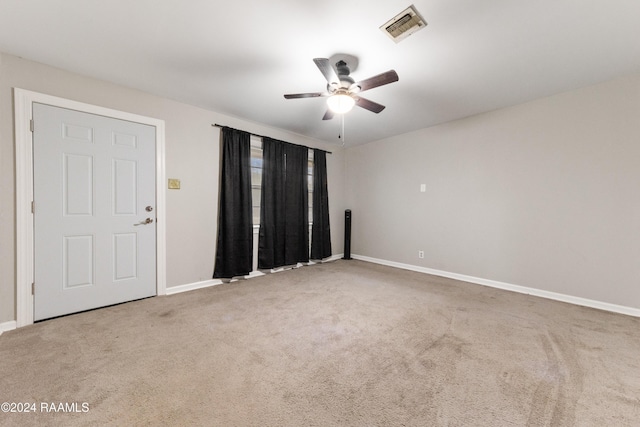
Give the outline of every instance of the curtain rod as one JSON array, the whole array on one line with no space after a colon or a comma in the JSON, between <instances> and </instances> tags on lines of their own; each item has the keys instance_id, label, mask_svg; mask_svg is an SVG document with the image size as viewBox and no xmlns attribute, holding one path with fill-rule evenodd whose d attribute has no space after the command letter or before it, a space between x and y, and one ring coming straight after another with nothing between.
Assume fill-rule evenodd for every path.
<instances>
[{"instance_id":1,"label":"curtain rod","mask_svg":"<svg viewBox=\"0 0 640 427\"><path fill-rule=\"evenodd\" d=\"M307 148L312 148L310 149L316 150L323 151L328 154L332 154L332 152L324 150L311 147L304 146L299 144L295 144L289 143L290 144L300 146ZM269 137L249 132L246 132L251 135L262 138L271 138ZM225 125L216 124L212 124L212 126L220 128L227 127L229 126L223 126ZM231 128L234 129L236 128Z\"/></svg>"}]
</instances>

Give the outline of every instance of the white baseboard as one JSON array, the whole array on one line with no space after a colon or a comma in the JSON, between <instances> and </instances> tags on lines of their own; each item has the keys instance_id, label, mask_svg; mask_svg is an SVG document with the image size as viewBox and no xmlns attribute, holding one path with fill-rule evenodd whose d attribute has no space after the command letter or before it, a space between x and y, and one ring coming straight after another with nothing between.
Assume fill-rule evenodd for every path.
<instances>
[{"instance_id":1,"label":"white baseboard","mask_svg":"<svg viewBox=\"0 0 640 427\"><path fill-rule=\"evenodd\" d=\"M14 321L11 321L0 323L0 336L3 332L13 330L17 328L17 323L14 319Z\"/></svg>"},{"instance_id":2,"label":"white baseboard","mask_svg":"<svg viewBox=\"0 0 640 427\"><path fill-rule=\"evenodd\" d=\"M175 286L166 288L166 295L170 295L199 289L213 286L218 285L224 283L218 279L212 279L210 280L193 283Z\"/></svg>"},{"instance_id":3,"label":"white baseboard","mask_svg":"<svg viewBox=\"0 0 640 427\"><path fill-rule=\"evenodd\" d=\"M166 295L171 295L194 290L205 288L222 284L226 282L219 279L213 279L204 281L181 285L166 288ZM336 254L319 262L322 263L332 262L342 258L344 254ZM261 271L253 271L248 275L243 278L248 279L265 275L265 273ZM276 273L291 268L281 268L279 269L271 270L270 273ZM308 264L311 265L315 264L319 261L312 261ZM229 282L234 282L239 279L233 279ZM300 263L298 267L302 266Z\"/></svg>"},{"instance_id":4,"label":"white baseboard","mask_svg":"<svg viewBox=\"0 0 640 427\"><path fill-rule=\"evenodd\" d=\"M340 254L332 255L331 257L327 258L322 261L323 263L336 261L337 260L343 258L344 254L342 253Z\"/></svg>"},{"instance_id":5,"label":"white baseboard","mask_svg":"<svg viewBox=\"0 0 640 427\"><path fill-rule=\"evenodd\" d=\"M636 317L640 317L640 309L631 307L617 305L599 301L532 288L491 280L428 268L379 259L358 255L352 255L353 259L414 271L449 278L471 283L535 296L568 303L602 310Z\"/></svg>"},{"instance_id":6,"label":"white baseboard","mask_svg":"<svg viewBox=\"0 0 640 427\"><path fill-rule=\"evenodd\" d=\"M214 279L188 284L180 285L172 287L168 287L166 290L166 295L171 295L184 292L205 288L218 285L225 283L234 282L240 279L236 278L229 281L224 281L220 279ZM258 271L253 271L248 275L243 278L248 279L255 277L263 276L265 273Z\"/></svg>"}]
</instances>

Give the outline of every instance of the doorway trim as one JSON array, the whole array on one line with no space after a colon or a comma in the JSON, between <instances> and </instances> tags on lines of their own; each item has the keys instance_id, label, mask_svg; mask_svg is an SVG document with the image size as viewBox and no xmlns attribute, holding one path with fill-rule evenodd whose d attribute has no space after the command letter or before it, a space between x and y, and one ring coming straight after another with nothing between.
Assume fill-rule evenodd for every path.
<instances>
[{"instance_id":1,"label":"doorway trim","mask_svg":"<svg viewBox=\"0 0 640 427\"><path fill-rule=\"evenodd\" d=\"M165 175L165 124L163 120L138 115L17 88L14 88L14 116L16 177L16 327L28 326L34 322L34 300L32 292L34 279L34 216L32 211L33 191L33 135L31 129L31 121L33 117L32 103L38 103L154 126L156 130L156 157L155 161L156 189L156 210L159 220L156 224L156 295L166 295L166 201L164 189Z\"/></svg>"}]
</instances>

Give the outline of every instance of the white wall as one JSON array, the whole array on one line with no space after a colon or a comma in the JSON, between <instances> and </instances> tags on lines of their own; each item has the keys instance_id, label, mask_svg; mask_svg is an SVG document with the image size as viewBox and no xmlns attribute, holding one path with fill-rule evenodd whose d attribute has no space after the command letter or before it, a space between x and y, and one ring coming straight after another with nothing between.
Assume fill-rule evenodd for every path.
<instances>
[{"instance_id":1,"label":"white wall","mask_svg":"<svg viewBox=\"0 0 640 427\"><path fill-rule=\"evenodd\" d=\"M353 254L420 267L440 270L629 307L640 308L640 76L633 76L352 148L347 149L347 207L353 210ZM425 250L425 259L418 259L418 250ZM427 191L419 192L424 182Z\"/></svg>"},{"instance_id":2,"label":"white wall","mask_svg":"<svg viewBox=\"0 0 640 427\"><path fill-rule=\"evenodd\" d=\"M327 144L216 113L106 82L85 77L9 55L0 53L0 298L0 324L15 320L15 167L12 88L16 87L82 102L164 120L166 127L166 177L181 179L181 190L167 190L167 288L180 286L211 279L214 267L218 193L220 130L210 125L218 123L299 144L325 149L334 152L327 159L332 225L332 244L336 253L341 251L343 236L342 213L344 209L343 188L344 151L340 146Z\"/></svg>"}]
</instances>

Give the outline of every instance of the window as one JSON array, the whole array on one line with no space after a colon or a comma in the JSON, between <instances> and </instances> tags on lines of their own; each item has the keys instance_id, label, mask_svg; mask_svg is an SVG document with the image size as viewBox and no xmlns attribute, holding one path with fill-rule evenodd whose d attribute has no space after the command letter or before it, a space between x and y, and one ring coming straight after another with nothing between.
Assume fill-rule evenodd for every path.
<instances>
[{"instance_id":1,"label":"window","mask_svg":"<svg viewBox=\"0 0 640 427\"><path fill-rule=\"evenodd\" d=\"M260 225L260 208L261 196L262 174L263 165L262 146L262 141L260 137L251 135L251 174L252 196L253 218L253 224L255 228ZM309 149L308 166L307 172L308 188L309 223L312 224L313 200L313 149Z\"/></svg>"},{"instance_id":2,"label":"window","mask_svg":"<svg viewBox=\"0 0 640 427\"><path fill-rule=\"evenodd\" d=\"M252 197L253 223L254 227L260 225L260 208L261 196L262 174L263 165L262 146L262 142L260 138L255 136L251 136L251 175Z\"/></svg>"},{"instance_id":3,"label":"window","mask_svg":"<svg viewBox=\"0 0 640 427\"><path fill-rule=\"evenodd\" d=\"M308 149L308 166L307 170L308 190L308 217L310 226L313 222L313 175L314 159L313 157L314 153L314 149Z\"/></svg>"}]
</instances>

